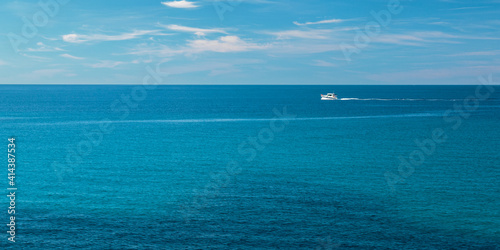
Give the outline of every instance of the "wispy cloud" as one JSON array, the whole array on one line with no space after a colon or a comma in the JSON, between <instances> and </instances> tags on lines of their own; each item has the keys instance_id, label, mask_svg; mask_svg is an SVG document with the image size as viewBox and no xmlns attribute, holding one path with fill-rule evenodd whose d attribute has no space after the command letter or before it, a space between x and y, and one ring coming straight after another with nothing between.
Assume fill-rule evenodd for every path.
<instances>
[{"instance_id":1,"label":"wispy cloud","mask_svg":"<svg viewBox=\"0 0 500 250\"><path fill-rule=\"evenodd\" d=\"M188 1L184 0L179 0L181 1L177 1L161 2L161 4L162 4L169 7L176 8L185 8L183 9L195 8L200 7L193 2Z\"/></svg>"},{"instance_id":2,"label":"wispy cloud","mask_svg":"<svg viewBox=\"0 0 500 250\"><path fill-rule=\"evenodd\" d=\"M74 56L69 54L62 54L59 56L70 59L81 60L85 59L86 58Z\"/></svg>"},{"instance_id":3,"label":"wispy cloud","mask_svg":"<svg viewBox=\"0 0 500 250\"><path fill-rule=\"evenodd\" d=\"M44 44L45 43L39 42L37 44L38 47L34 48L30 48L26 49L26 51L31 52L45 52L60 51L64 51L63 49L56 47L49 46Z\"/></svg>"},{"instance_id":4,"label":"wispy cloud","mask_svg":"<svg viewBox=\"0 0 500 250\"><path fill-rule=\"evenodd\" d=\"M51 61L52 59L52 58L37 56L32 55L24 53L20 53L20 55L25 57L28 58L38 61L46 62L47 61Z\"/></svg>"},{"instance_id":5,"label":"wispy cloud","mask_svg":"<svg viewBox=\"0 0 500 250\"><path fill-rule=\"evenodd\" d=\"M0 65L7 65L7 63L5 61L1 60L0 61Z\"/></svg>"},{"instance_id":6,"label":"wispy cloud","mask_svg":"<svg viewBox=\"0 0 500 250\"><path fill-rule=\"evenodd\" d=\"M113 68L119 65L124 64L125 64L125 62L119 61L112 61L106 60L98 63L92 64L87 65L93 68Z\"/></svg>"},{"instance_id":7,"label":"wispy cloud","mask_svg":"<svg viewBox=\"0 0 500 250\"><path fill-rule=\"evenodd\" d=\"M455 44L462 43L466 40L496 40L500 39L495 37L475 36L468 36L451 34L439 31L419 31L417 32L412 32L404 34L385 34L380 36L373 39L374 42L394 44L400 45L417 46L421 46L430 43L453 43Z\"/></svg>"},{"instance_id":8,"label":"wispy cloud","mask_svg":"<svg viewBox=\"0 0 500 250\"><path fill-rule=\"evenodd\" d=\"M310 22L300 23L296 21L293 22L295 25L300 26L315 25L322 24L339 23L345 21L341 19L330 19L328 20L323 20L314 22Z\"/></svg>"},{"instance_id":9,"label":"wispy cloud","mask_svg":"<svg viewBox=\"0 0 500 250\"><path fill-rule=\"evenodd\" d=\"M314 66L327 67L333 67L337 66L337 65L330 62L329 62L322 60L313 60L315 61L311 64Z\"/></svg>"},{"instance_id":10,"label":"wispy cloud","mask_svg":"<svg viewBox=\"0 0 500 250\"><path fill-rule=\"evenodd\" d=\"M464 10L477 9L481 9L488 8L488 6L479 6L475 7L467 7L453 8L448 10Z\"/></svg>"},{"instance_id":11,"label":"wispy cloud","mask_svg":"<svg viewBox=\"0 0 500 250\"><path fill-rule=\"evenodd\" d=\"M176 48L172 48L163 44L158 44L155 46L140 46L127 53L133 55L138 55L142 56L147 55L154 55L163 59L177 55L183 54L187 56L199 53L206 52L231 53L236 52L242 52L260 50L266 49L271 47L271 44L259 44L244 40L236 36L223 36L216 39L202 39L188 40L186 45Z\"/></svg>"},{"instance_id":12,"label":"wispy cloud","mask_svg":"<svg viewBox=\"0 0 500 250\"><path fill-rule=\"evenodd\" d=\"M483 51L469 52L461 53L450 55L451 56L495 56L500 55L500 50L492 50L490 51Z\"/></svg>"},{"instance_id":13,"label":"wispy cloud","mask_svg":"<svg viewBox=\"0 0 500 250\"><path fill-rule=\"evenodd\" d=\"M312 54L322 53L336 51L341 51L342 47L337 43L320 42L298 41L300 42L295 42L277 43L273 44L273 48L270 52L274 54L274 55L289 56Z\"/></svg>"},{"instance_id":14,"label":"wispy cloud","mask_svg":"<svg viewBox=\"0 0 500 250\"><path fill-rule=\"evenodd\" d=\"M75 34L71 34L63 35L62 37L65 42L74 43L94 42L103 41L118 41L134 39L144 35L153 34L159 32L156 30L138 30L129 33L125 33L116 35L94 34L90 35Z\"/></svg>"},{"instance_id":15,"label":"wispy cloud","mask_svg":"<svg viewBox=\"0 0 500 250\"><path fill-rule=\"evenodd\" d=\"M387 34L379 36L373 39L373 42L384 43L400 45L415 46L420 46L427 42L427 40L421 36L417 36L413 34Z\"/></svg>"},{"instance_id":16,"label":"wispy cloud","mask_svg":"<svg viewBox=\"0 0 500 250\"><path fill-rule=\"evenodd\" d=\"M255 4L274 4L278 3L276 1L264 0L237 0L237 1L246 3ZM216 1L220 1L218 0L213 0Z\"/></svg>"},{"instance_id":17,"label":"wispy cloud","mask_svg":"<svg viewBox=\"0 0 500 250\"><path fill-rule=\"evenodd\" d=\"M310 30L291 30L272 32L265 32L265 33L276 36L279 39L304 38L302 39L328 39L329 37L330 36L326 36L334 31L330 30L324 29L312 29Z\"/></svg>"},{"instance_id":18,"label":"wispy cloud","mask_svg":"<svg viewBox=\"0 0 500 250\"><path fill-rule=\"evenodd\" d=\"M261 45L244 41L237 36L223 36L218 39L214 40L205 40L207 39L193 40L188 42L189 50L190 53L197 52L202 52L206 51L219 52L223 53L226 52L238 52L268 48L270 45Z\"/></svg>"},{"instance_id":19,"label":"wispy cloud","mask_svg":"<svg viewBox=\"0 0 500 250\"><path fill-rule=\"evenodd\" d=\"M207 29L190 27L178 25L160 25L160 26L170 30L182 32L192 33L197 35L200 36L204 36L207 34L214 33L218 33L227 34L227 32L225 30L221 29Z\"/></svg>"}]
</instances>

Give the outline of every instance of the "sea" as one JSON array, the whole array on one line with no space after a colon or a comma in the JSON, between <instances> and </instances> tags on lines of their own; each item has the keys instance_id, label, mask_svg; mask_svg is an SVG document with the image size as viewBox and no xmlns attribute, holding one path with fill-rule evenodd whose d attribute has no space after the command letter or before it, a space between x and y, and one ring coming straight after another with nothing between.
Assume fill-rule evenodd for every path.
<instances>
[{"instance_id":1,"label":"sea","mask_svg":"<svg viewBox=\"0 0 500 250\"><path fill-rule=\"evenodd\" d=\"M0 249L500 249L500 88L495 86L204 86L58 85L0 85L0 147L4 155L0 182L4 195L0 200ZM9 138L15 138L15 178L9 179L8 158ZM15 187L15 235L12 239L9 210L11 189ZM340 99L333 101L320 101L320 95L335 92Z\"/></svg>"}]
</instances>

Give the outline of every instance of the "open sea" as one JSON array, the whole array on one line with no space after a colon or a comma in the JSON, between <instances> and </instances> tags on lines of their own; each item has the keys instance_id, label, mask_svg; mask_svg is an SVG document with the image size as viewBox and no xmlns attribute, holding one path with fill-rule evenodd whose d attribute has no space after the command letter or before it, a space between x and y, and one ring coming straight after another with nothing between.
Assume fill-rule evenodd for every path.
<instances>
[{"instance_id":1,"label":"open sea","mask_svg":"<svg viewBox=\"0 0 500 250\"><path fill-rule=\"evenodd\" d=\"M9 188L7 153L8 138L16 137L16 219L15 244L8 241L9 197L0 198L1 249L372 249L500 249L500 88L469 86L160 86L149 91L139 86L42 86L0 85L0 143L4 150L3 173L0 183L6 196ZM334 101L320 101L320 95L334 91L341 99Z\"/></svg>"}]
</instances>

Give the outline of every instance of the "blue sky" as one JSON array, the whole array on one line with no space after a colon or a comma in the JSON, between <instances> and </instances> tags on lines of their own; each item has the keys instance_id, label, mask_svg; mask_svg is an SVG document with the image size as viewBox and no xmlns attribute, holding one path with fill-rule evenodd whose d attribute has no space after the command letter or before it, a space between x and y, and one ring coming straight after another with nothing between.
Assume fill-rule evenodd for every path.
<instances>
[{"instance_id":1,"label":"blue sky","mask_svg":"<svg viewBox=\"0 0 500 250\"><path fill-rule=\"evenodd\" d=\"M477 84L477 76L497 73L500 69L500 0L462 1L458 0L414 1L381 0L345 1L319 0L298 1L260 0L234 0L220 1L204 0L178 1L134 0L111 1L41 0L52 4L46 9L35 1L1 1L0 6L1 39L0 68L0 84L140 84L147 73L146 66L158 67L165 84Z\"/></svg>"}]
</instances>

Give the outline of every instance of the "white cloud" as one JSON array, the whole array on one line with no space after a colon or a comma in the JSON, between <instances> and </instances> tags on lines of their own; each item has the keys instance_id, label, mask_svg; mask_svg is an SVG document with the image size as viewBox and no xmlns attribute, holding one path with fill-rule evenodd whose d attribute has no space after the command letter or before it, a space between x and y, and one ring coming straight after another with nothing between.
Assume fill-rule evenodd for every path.
<instances>
[{"instance_id":1,"label":"white cloud","mask_svg":"<svg viewBox=\"0 0 500 250\"><path fill-rule=\"evenodd\" d=\"M249 43L241 39L237 36L223 36L216 40L208 40L204 39L196 40L189 41L188 45L190 49L189 48L188 53L209 51L225 53L226 52L238 52L268 48L270 45L260 45L252 43Z\"/></svg>"},{"instance_id":2,"label":"white cloud","mask_svg":"<svg viewBox=\"0 0 500 250\"><path fill-rule=\"evenodd\" d=\"M37 44L38 47L36 48L29 48L25 51L32 52L45 52L60 51L64 51L63 49L56 47L49 46L44 44L45 43L39 42Z\"/></svg>"},{"instance_id":3,"label":"white cloud","mask_svg":"<svg viewBox=\"0 0 500 250\"><path fill-rule=\"evenodd\" d=\"M315 60L313 64L311 64L315 66L326 67L333 67L337 66L337 65L330 62L325 61L321 60Z\"/></svg>"},{"instance_id":4,"label":"white cloud","mask_svg":"<svg viewBox=\"0 0 500 250\"><path fill-rule=\"evenodd\" d=\"M270 44L259 44L246 41L236 36L223 36L216 39L201 39L189 40L186 45L176 48L172 48L163 44L158 44L155 46L147 45L149 46L139 46L128 53L128 54L141 56L148 55L154 55L163 59L164 60L173 56L183 54L187 56L191 56L198 53L207 52L229 53L236 52L241 52L267 49L273 46Z\"/></svg>"},{"instance_id":5,"label":"white cloud","mask_svg":"<svg viewBox=\"0 0 500 250\"><path fill-rule=\"evenodd\" d=\"M421 31L417 32L413 32L405 34L386 34L373 38L373 42L385 43L401 45L417 46L421 46L430 43L447 43L454 44L461 43L465 40L500 40L500 38L493 37L475 36L462 36L450 34L438 31Z\"/></svg>"},{"instance_id":6,"label":"white cloud","mask_svg":"<svg viewBox=\"0 0 500 250\"><path fill-rule=\"evenodd\" d=\"M1 60L0 61L0 65L7 65L7 63L5 61Z\"/></svg>"},{"instance_id":7,"label":"white cloud","mask_svg":"<svg viewBox=\"0 0 500 250\"><path fill-rule=\"evenodd\" d=\"M62 54L59 56L70 59L81 60L85 59L86 58L78 57L68 54Z\"/></svg>"},{"instance_id":8,"label":"white cloud","mask_svg":"<svg viewBox=\"0 0 500 250\"><path fill-rule=\"evenodd\" d=\"M180 0L182 1L175 1L165 2L161 2L163 5L174 8L195 8L200 7L193 2L191 2L184 0Z\"/></svg>"},{"instance_id":9,"label":"white cloud","mask_svg":"<svg viewBox=\"0 0 500 250\"><path fill-rule=\"evenodd\" d=\"M153 61L150 57L150 59L136 59L131 61L130 63L134 64L147 63L151 63Z\"/></svg>"},{"instance_id":10,"label":"white cloud","mask_svg":"<svg viewBox=\"0 0 500 250\"><path fill-rule=\"evenodd\" d=\"M62 37L64 41L72 43L79 43L95 41L118 41L134 39L144 35L155 33L158 31L152 30L138 30L129 33L125 33L117 35L92 34L92 35L71 34L63 35Z\"/></svg>"},{"instance_id":11,"label":"white cloud","mask_svg":"<svg viewBox=\"0 0 500 250\"><path fill-rule=\"evenodd\" d=\"M177 25L159 25L161 26L168 29L176 31L184 32L193 33L199 36L205 36L206 34L213 33L220 33L227 34L227 32L225 30L221 29L206 29L190 27Z\"/></svg>"},{"instance_id":12,"label":"white cloud","mask_svg":"<svg viewBox=\"0 0 500 250\"><path fill-rule=\"evenodd\" d=\"M126 62L116 61L112 61L106 60L98 63L92 64L87 65L93 68L113 68L117 66L125 63Z\"/></svg>"},{"instance_id":13,"label":"white cloud","mask_svg":"<svg viewBox=\"0 0 500 250\"><path fill-rule=\"evenodd\" d=\"M301 38L308 39L326 39L330 38L327 35L333 31L331 30L318 29L316 30L292 30L273 32L265 32L267 33L275 36L279 39Z\"/></svg>"},{"instance_id":14,"label":"white cloud","mask_svg":"<svg viewBox=\"0 0 500 250\"><path fill-rule=\"evenodd\" d=\"M451 55L452 56L493 56L500 55L500 50L494 50L490 51L486 51L468 52Z\"/></svg>"},{"instance_id":15,"label":"white cloud","mask_svg":"<svg viewBox=\"0 0 500 250\"><path fill-rule=\"evenodd\" d=\"M448 10L464 10L477 9L481 9L488 8L491 6L480 6L476 7L467 7L453 8Z\"/></svg>"},{"instance_id":16,"label":"white cloud","mask_svg":"<svg viewBox=\"0 0 500 250\"><path fill-rule=\"evenodd\" d=\"M437 31L422 31L420 32L413 32L405 34L386 34L373 38L373 42L385 43L401 45L414 46L421 46L427 43L460 43L457 39L470 39L465 37L461 37Z\"/></svg>"},{"instance_id":17,"label":"white cloud","mask_svg":"<svg viewBox=\"0 0 500 250\"><path fill-rule=\"evenodd\" d=\"M47 37L42 35L40 36L46 40L52 41L56 41L59 39L55 38Z\"/></svg>"},{"instance_id":18,"label":"white cloud","mask_svg":"<svg viewBox=\"0 0 500 250\"><path fill-rule=\"evenodd\" d=\"M300 23L296 21L294 22L293 23L298 26L314 25L321 24L338 23L345 21L341 19L330 19L328 20L323 20L314 22L310 22Z\"/></svg>"},{"instance_id":19,"label":"white cloud","mask_svg":"<svg viewBox=\"0 0 500 250\"><path fill-rule=\"evenodd\" d=\"M277 43L273 44L273 48L271 52L276 55L288 55L311 54L322 53L336 51L341 51L342 49L338 40L334 40L332 43L326 42L321 43L315 42L309 42L301 41L297 42Z\"/></svg>"},{"instance_id":20,"label":"white cloud","mask_svg":"<svg viewBox=\"0 0 500 250\"><path fill-rule=\"evenodd\" d=\"M21 55L28 58L38 61L51 61L52 59L53 58L43 57L31 55L24 53L20 53L20 55Z\"/></svg>"},{"instance_id":21,"label":"white cloud","mask_svg":"<svg viewBox=\"0 0 500 250\"><path fill-rule=\"evenodd\" d=\"M415 46L419 46L426 42L426 40L422 37L417 36L408 34L385 34L387 35L382 35L373 39L374 42L385 43L401 45Z\"/></svg>"}]
</instances>

